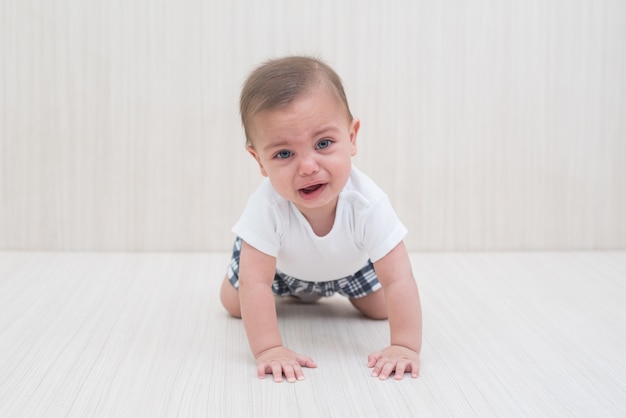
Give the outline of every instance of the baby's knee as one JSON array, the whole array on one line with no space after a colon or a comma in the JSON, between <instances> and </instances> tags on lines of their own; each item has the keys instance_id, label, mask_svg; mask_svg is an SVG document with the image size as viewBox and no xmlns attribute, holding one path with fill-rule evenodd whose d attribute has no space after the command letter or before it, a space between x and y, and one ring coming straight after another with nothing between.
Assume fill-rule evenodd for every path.
<instances>
[{"instance_id":1,"label":"baby's knee","mask_svg":"<svg viewBox=\"0 0 626 418\"><path fill-rule=\"evenodd\" d=\"M228 313L232 316L237 319L241 319L241 314L240 310L231 310L227 309Z\"/></svg>"},{"instance_id":2,"label":"baby's knee","mask_svg":"<svg viewBox=\"0 0 626 418\"><path fill-rule=\"evenodd\" d=\"M224 281L223 281L220 293L220 299L223 306L228 313L234 317L241 318L241 309L240 307L238 290L236 290L226 277Z\"/></svg>"},{"instance_id":3,"label":"baby's knee","mask_svg":"<svg viewBox=\"0 0 626 418\"><path fill-rule=\"evenodd\" d=\"M241 311L239 307L237 306L233 306L228 304L223 300L222 299L222 304L226 311L232 316L236 318L241 319Z\"/></svg>"},{"instance_id":4,"label":"baby's knee","mask_svg":"<svg viewBox=\"0 0 626 418\"><path fill-rule=\"evenodd\" d=\"M387 311L385 310L380 310L378 311L373 311L369 312L361 311L362 314L368 318L374 320L384 320L388 319Z\"/></svg>"},{"instance_id":5,"label":"baby's knee","mask_svg":"<svg viewBox=\"0 0 626 418\"><path fill-rule=\"evenodd\" d=\"M357 307L361 314L369 319L376 320L384 320L388 319L388 315L386 307L382 307L370 306L365 307Z\"/></svg>"},{"instance_id":6,"label":"baby's knee","mask_svg":"<svg viewBox=\"0 0 626 418\"><path fill-rule=\"evenodd\" d=\"M388 318L388 312L383 290L381 288L380 290L361 298L350 299L350 301L362 314L368 318L376 320L384 320Z\"/></svg>"}]
</instances>

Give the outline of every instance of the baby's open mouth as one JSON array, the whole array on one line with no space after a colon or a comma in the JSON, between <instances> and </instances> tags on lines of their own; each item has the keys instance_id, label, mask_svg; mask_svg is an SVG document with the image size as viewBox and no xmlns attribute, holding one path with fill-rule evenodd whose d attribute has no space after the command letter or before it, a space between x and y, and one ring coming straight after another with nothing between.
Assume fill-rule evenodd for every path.
<instances>
[{"instance_id":1,"label":"baby's open mouth","mask_svg":"<svg viewBox=\"0 0 626 418\"><path fill-rule=\"evenodd\" d=\"M322 184L317 184L304 188L300 189L301 192L308 195L316 191L322 187L324 185Z\"/></svg>"}]
</instances>

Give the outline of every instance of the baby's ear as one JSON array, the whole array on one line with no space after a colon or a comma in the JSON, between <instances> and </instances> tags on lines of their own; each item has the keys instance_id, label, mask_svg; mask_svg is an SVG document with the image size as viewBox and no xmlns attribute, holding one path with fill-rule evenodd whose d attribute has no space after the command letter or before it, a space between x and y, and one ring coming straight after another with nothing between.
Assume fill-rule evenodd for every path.
<instances>
[{"instance_id":1,"label":"baby's ear","mask_svg":"<svg viewBox=\"0 0 626 418\"><path fill-rule=\"evenodd\" d=\"M246 149L258 163L261 173L264 177L268 177L267 171L265 169L259 155L256 151L253 146L250 145L246 147Z\"/></svg>"},{"instance_id":2,"label":"baby's ear","mask_svg":"<svg viewBox=\"0 0 626 418\"><path fill-rule=\"evenodd\" d=\"M350 125L350 140L352 148L352 156L356 155L357 151L357 147L356 142L357 137L360 126L360 120L355 118L356 119L353 119Z\"/></svg>"}]
</instances>

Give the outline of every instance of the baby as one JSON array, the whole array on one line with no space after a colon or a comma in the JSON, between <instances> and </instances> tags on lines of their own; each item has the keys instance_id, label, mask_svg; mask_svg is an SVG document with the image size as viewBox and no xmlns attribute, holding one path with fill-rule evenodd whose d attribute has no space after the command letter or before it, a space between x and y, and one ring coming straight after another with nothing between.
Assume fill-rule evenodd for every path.
<instances>
[{"instance_id":1,"label":"baby","mask_svg":"<svg viewBox=\"0 0 626 418\"><path fill-rule=\"evenodd\" d=\"M268 61L252 72L241 91L240 110L247 141L247 150L256 161L265 180L251 197L233 231L237 235L229 268L221 288L221 303L231 315L242 319L260 379L271 373L276 382L304 380L303 367L317 367L313 359L284 347L279 333L274 295L289 295L308 301L338 293L348 298L354 307L368 318L389 320L391 340L389 346L368 356L368 364L373 376L385 380L393 373L395 379L401 379L406 371L415 379L419 373L422 330L420 298L403 239L407 231L396 215L386 194L368 177L352 165L351 159L356 153L360 121L352 116L340 78L329 66L317 59L295 56Z\"/></svg>"}]
</instances>

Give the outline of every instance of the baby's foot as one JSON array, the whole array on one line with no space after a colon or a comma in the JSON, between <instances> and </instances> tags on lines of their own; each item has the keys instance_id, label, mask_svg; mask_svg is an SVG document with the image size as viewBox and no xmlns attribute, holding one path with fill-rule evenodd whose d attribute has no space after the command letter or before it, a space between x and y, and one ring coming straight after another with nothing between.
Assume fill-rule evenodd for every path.
<instances>
[{"instance_id":1,"label":"baby's foot","mask_svg":"<svg viewBox=\"0 0 626 418\"><path fill-rule=\"evenodd\" d=\"M300 302L307 303L314 303L323 297L321 295L314 293L298 293L300 294L291 295L292 297L296 299Z\"/></svg>"}]
</instances>

